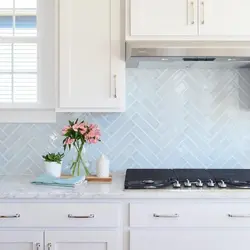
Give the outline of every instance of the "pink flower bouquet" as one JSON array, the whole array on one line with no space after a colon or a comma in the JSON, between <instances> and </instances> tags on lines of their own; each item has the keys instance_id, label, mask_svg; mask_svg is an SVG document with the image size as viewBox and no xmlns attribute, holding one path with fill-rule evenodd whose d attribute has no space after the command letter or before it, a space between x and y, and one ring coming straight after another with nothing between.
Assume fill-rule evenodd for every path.
<instances>
[{"instance_id":1,"label":"pink flower bouquet","mask_svg":"<svg viewBox=\"0 0 250 250\"><path fill-rule=\"evenodd\" d=\"M85 123L84 121L80 122L78 122L78 118L75 122L69 121L69 125L64 127L62 131L63 136L65 136L65 139L63 141L65 151L68 147L69 151L73 145L77 152L77 155L75 161L74 160L71 167L72 173L74 176L77 170L77 172L78 177L80 174L80 170L81 166L83 167L87 176L90 174L88 169L83 159L82 158L82 152L84 148L84 144L86 143L91 144L95 144L100 141L100 136L101 136L99 127L97 126L98 125Z\"/></svg>"}]
</instances>

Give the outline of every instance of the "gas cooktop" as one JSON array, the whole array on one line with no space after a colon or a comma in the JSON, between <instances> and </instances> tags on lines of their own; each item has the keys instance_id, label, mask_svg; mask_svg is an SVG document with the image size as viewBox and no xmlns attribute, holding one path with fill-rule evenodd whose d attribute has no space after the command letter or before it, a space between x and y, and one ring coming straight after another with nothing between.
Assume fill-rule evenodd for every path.
<instances>
[{"instance_id":1,"label":"gas cooktop","mask_svg":"<svg viewBox=\"0 0 250 250\"><path fill-rule=\"evenodd\" d=\"M250 169L129 169L126 171L125 184L125 189L146 189L181 188L204 188L202 187L211 188L219 188L223 189L227 188L238 189L250 189Z\"/></svg>"}]
</instances>

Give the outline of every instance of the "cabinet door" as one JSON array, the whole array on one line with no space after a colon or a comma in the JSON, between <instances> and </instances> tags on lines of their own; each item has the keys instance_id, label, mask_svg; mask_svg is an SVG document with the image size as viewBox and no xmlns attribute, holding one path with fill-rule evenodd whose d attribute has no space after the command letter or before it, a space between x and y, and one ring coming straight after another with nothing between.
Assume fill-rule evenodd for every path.
<instances>
[{"instance_id":1,"label":"cabinet door","mask_svg":"<svg viewBox=\"0 0 250 250\"><path fill-rule=\"evenodd\" d=\"M218 250L225 249L229 250L242 249L248 249L249 243L249 238L250 230L238 229L192 229L188 228L186 229L172 229L161 231L152 230L142 231L132 231L130 238L130 250L150 250L154 249L161 250L171 249L178 250L188 249L197 250L203 249L204 250Z\"/></svg>"},{"instance_id":2,"label":"cabinet door","mask_svg":"<svg viewBox=\"0 0 250 250\"><path fill-rule=\"evenodd\" d=\"M197 12L197 0L134 0L130 0L130 15L131 35L140 36L140 35L151 36L158 36L181 35L198 35Z\"/></svg>"},{"instance_id":3,"label":"cabinet door","mask_svg":"<svg viewBox=\"0 0 250 250\"><path fill-rule=\"evenodd\" d=\"M25 231L0 231L0 249L3 250L43 250L44 245L43 244L43 232Z\"/></svg>"},{"instance_id":4,"label":"cabinet door","mask_svg":"<svg viewBox=\"0 0 250 250\"><path fill-rule=\"evenodd\" d=\"M59 94L58 98L59 108L70 111L123 111L125 94L124 86L125 78L125 64L121 52L125 42L121 43L120 32L121 23L120 8L120 0L60 0L59 13L60 20L59 37L60 48L59 55L59 73Z\"/></svg>"},{"instance_id":5,"label":"cabinet door","mask_svg":"<svg viewBox=\"0 0 250 250\"><path fill-rule=\"evenodd\" d=\"M250 21L250 17L249 13L250 7L250 0L199 0L200 20L199 19L200 25L200 29L199 31L200 35L205 35L209 36L213 35L218 36L250 36L250 31L249 27Z\"/></svg>"},{"instance_id":6,"label":"cabinet door","mask_svg":"<svg viewBox=\"0 0 250 250\"><path fill-rule=\"evenodd\" d=\"M119 237L115 231L63 231L59 232L53 231L49 231L45 233L45 249L52 250L91 250L116 250L121 249L118 240Z\"/></svg>"}]
</instances>

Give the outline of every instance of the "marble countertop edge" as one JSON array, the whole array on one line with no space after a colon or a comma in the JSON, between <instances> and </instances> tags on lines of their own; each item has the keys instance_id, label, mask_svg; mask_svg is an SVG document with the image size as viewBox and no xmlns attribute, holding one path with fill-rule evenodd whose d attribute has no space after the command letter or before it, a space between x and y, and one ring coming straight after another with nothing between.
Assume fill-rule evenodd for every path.
<instances>
[{"instance_id":1,"label":"marble countertop edge","mask_svg":"<svg viewBox=\"0 0 250 250\"><path fill-rule=\"evenodd\" d=\"M183 189L177 190L173 189L153 190L124 190L124 174L117 173L114 174L112 183L85 183L74 188L67 188L36 185L29 183L35 178L32 176L0 176L0 202L4 202L7 200L23 199L28 200L71 200L94 199L114 199L118 200L127 199L238 199L245 199L250 201L250 190L230 190L212 189L214 190L207 189L191 190Z\"/></svg>"}]
</instances>

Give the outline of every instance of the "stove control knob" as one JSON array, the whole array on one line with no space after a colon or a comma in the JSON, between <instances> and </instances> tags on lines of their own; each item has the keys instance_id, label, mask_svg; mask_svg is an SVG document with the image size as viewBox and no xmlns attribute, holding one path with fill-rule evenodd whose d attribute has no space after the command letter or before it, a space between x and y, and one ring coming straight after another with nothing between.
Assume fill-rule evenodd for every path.
<instances>
[{"instance_id":1,"label":"stove control knob","mask_svg":"<svg viewBox=\"0 0 250 250\"><path fill-rule=\"evenodd\" d=\"M180 188L181 186L181 185L177 179L173 184L173 187L176 188Z\"/></svg>"},{"instance_id":2,"label":"stove control knob","mask_svg":"<svg viewBox=\"0 0 250 250\"><path fill-rule=\"evenodd\" d=\"M227 185L222 179L218 184L219 187L222 188L226 188L227 186Z\"/></svg>"},{"instance_id":3,"label":"stove control knob","mask_svg":"<svg viewBox=\"0 0 250 250\"><path fill-rule=\"evenodd\" d=\"M208 187L215 187L215 184L212 179L210 179L207 184Z\"/></svg>"},{"instance_id":4,"label":"stove control knob","mask_svg":"<svg viewBox=\"0 0 250 250\"><path fill-rule=\"evenodd\" d=\"M201 180L199 179L198 179L195 185L197 186L195 187L203 187L203 184Z\"/></svg>"},{"instance_id":5,"label":"stove control knob","mask_svg":"<svg viewBox=\"0 0 250 250\"><path fill-rule=\"evenodd\" d=\"M191 183L188 179L184 182L184 186L187 187L191 187L193 185Z\"/></svg>"}]
</instances>

